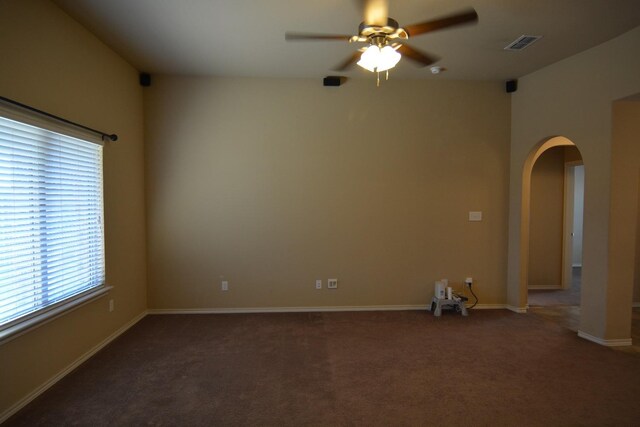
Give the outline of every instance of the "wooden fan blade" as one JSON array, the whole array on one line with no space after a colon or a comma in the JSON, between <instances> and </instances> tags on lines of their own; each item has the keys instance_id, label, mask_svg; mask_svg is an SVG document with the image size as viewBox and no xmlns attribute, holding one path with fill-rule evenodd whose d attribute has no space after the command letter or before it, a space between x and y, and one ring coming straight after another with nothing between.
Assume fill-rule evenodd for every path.
<instances>
[{"instance_id":1,"label":"wooden fan blade","mask_svg":"<svg viewBox=\"0 0 640 427\"><path fill-rule=\"evenodd\" d=\"M358 4L363 10L363 22L368 25L375 26L383 26L387 25L388 15L388 0L357 0Z\"/></svg>"},{"instance_id":2,"label":"wooden fan blade","mask_svg":"<svg viewBox=\"0 0 640 427\"><path fill-rule=\"evenodd\" d=\"M471 9L470 10L434 20L424 22L403 27L410 37L458 25L474 23L478 21L478 16L475 10Z\"/></svg>"},{"instance_id":3,"label":"wooden fan blade","mask_svg":"<svg viewBox=\"0 0 640 427\"><path fill-rule=\"evenodd\" d=\"M403 44L396 50L403 55L419 64L422 67L430 65L438 61L439 58L427 54L413 48L405 44Z\"/></svg>"},{"instance_id":4,"label":"wooden fan blade","mask_svg":"<svg viewBox=\"0 0 640 427\"><path fill-rule=\"evenodd\" d=\"M358 51L356 51L344 61L332 69L335 71L343 71L350 67L357 62L360 58L362 54L362 52Z\"/></svg>"},{"instance_id":5,"label":"wooden fan blade","mask_svg":"<svg viewBox=\"0 0 640 427\"><path fill-rule=\"evenodd\" d=\"M348 35L319 34L313 33L305 33L285 32L285 40L290 41L317 40L315 41L323 40L327 41L328 40L349 41L352 36Z\"/></svg>"}]
</instances>

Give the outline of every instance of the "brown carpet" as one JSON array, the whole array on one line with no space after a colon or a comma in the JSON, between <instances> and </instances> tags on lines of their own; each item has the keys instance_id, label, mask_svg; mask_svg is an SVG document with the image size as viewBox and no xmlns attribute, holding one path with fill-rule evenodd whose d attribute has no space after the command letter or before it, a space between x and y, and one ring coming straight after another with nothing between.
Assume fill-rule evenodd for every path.
<instances>
[{"instance_id":1,"label":"brown carpet","mask_svg":"<svg viewBox=\"0 0 640 427\"><path fill-rule=\"evenodd\" d=\"M6 422L8 426L61 425L101 426L162 425L306 426L447 425L473 426L640 425L640 356L616 352L579 338L572 332L536 316L500 310L474 310L466 318L452 312L435 319L429 312L376 312L197 315L152 315L147 317Z\"/></svg>"}]
</instances>

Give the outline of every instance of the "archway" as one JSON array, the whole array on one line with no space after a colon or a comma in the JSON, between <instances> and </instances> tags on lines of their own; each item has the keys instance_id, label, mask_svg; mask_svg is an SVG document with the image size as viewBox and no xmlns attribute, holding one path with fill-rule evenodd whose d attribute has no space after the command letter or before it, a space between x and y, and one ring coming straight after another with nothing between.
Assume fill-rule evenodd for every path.
<instances>
[{"instance_id":1,"label":"archway","mask_svg":"<svg viewBox=\"0 0 640 427\"><path fill-rule=\"evenodd\" d=\"M520 229L521 240L520 241L520 275L519 279L520 287L520 295L526 299L529 285L529 270L531 231L530 225L531 223L531 179L534 165L540 156L548 150L555 147L570 146L576 146L572 141L565 137L557 136L541 142L535 147L531 151L524 163L523 169L522 182L521 218Z\"/></svg>"}]
</instances>

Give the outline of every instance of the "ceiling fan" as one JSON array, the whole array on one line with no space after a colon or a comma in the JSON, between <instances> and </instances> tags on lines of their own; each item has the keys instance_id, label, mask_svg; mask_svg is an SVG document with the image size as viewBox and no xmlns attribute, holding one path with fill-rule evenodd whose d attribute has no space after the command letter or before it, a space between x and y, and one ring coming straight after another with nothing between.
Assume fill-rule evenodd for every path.
<instances>
[{"instance_id":1,"label":"ceiling fan","mask_svg":"<svg viewBox=\"0 0 640 427\"><path fill-rule=\"evenodd\" d=\"M437 62L439 58L420 51L404 43L408 38L443 29L460 25L478 22L478 15L474 9L469 9L444 17L406 26L400 27L397 21L388 16L388 0L360 0L356 2L364 8L364 20L359 26L358 35L342 35L307 33L286 32L284 38L288 41L321 40L332 40L364 43L368 45L359 49L333 69L337 71L345 70L355 63L369 71L378 73L378 85L380 72L387 72L397 64L403 55L423 67Z\"/></svg>"}]
</instances>

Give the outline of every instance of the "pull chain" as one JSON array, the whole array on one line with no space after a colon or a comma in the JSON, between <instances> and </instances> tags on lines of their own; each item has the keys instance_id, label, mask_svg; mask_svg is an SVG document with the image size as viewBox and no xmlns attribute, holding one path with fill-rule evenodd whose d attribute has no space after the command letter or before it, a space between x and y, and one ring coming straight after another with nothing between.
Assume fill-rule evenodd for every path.
<instances>
[{"instance_id":1,"label":"pull chain","mask_svg":"<svg viewBox=\"0 0 640 427\"><path fill-rule=\"evenodd\" d=\"M376 82L376 86L379 87L380 85L380 72L376 72L377 77ZM386 80L390 79L389 78L389 70L386 70L385 79Z\"/></svg>"}]
</instances>

